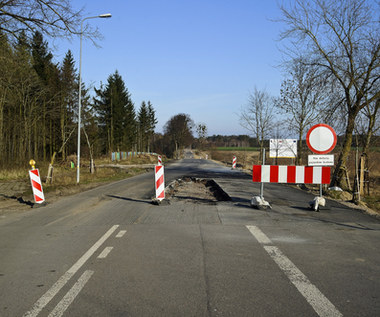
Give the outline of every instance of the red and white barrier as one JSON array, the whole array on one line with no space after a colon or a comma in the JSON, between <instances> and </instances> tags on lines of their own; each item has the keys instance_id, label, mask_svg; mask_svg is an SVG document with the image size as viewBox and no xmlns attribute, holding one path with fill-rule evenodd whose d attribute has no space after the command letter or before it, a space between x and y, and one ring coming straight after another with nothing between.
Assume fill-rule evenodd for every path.
<instances>
[{"instance_id":1,"label":"red and white barrier","mask_svg":"<svg viewBox=\"0 0 380 317\"><path fill-rule=\"evenodd\" d=\"M165 194L164 175L164 166L160 165L156 165L158 166L155 166L155 181L156 199L157 199L161 201L162 200L165 198Z\"/></svg>"},{"instance_id":2,"label":"red and white barrier","mask_svg":"<svg viewBox=\"0 0 380 317\"><path fill-rule=\"evenodd\" d=\"M40 204L44 202L45 200L44 196L41 182L40 177L39 171L38 169L34 169L29 171L29 174L33 191L33 194L35 202L36 203Z\"/></svg>"},{"instance_id":3,"label":"red and white barrier","mask_svg":"<svg viewBox=\"0 0 380 317\"><path fill-rule=\"evenodd\" d=\"M160 155L158 155L158 165L161 166L162 164L162 156Z\"/></svg>"},{"instance_id":4,"label":"red and white barrier","mask_svg":"<svg viewBox=\"0 0 380 317\"><path fill-rule=\"evenodd\" d=\"M309 166L288 166L266 165L253 165L253 182L272 183L285 183L308 184L330 184L330 176L331 171L330 167L325 166L321 167Z\"/></svg>"},{"instance_id":5,"label":"red and white barrier","mask_svg":"<svg viewBox=\"0 0 380 317\"><path fill-rule=\"evenodd\" d=\"M235 169L236 167L237 160L236 156L233 156L232 165L232 169Z\"/></svg>"}]
</instances>

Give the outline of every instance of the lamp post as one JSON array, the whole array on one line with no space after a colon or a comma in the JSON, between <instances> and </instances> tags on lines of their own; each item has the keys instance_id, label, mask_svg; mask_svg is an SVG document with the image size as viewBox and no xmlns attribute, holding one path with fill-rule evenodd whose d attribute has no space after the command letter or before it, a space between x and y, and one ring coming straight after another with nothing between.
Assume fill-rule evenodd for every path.
<instances>
[{"instance_id":1,"label":"lamp post","mask_svg":"<svg viewBox=\"0 0 380 317\"><path fill-rule=\"evenodd\" d=\"M77 184L79 183L80 177L80 141L81 119L81 79L82 57L82 43L83 27L83 23L85 20L97 18L109 18L112 16L109 12L105 14L101 14L97 16L88 17L84 18L81 22L80 43L80 52L79 73L79 86L78 107L78 135L77 156Z\"/></svg>"}]
</instances>

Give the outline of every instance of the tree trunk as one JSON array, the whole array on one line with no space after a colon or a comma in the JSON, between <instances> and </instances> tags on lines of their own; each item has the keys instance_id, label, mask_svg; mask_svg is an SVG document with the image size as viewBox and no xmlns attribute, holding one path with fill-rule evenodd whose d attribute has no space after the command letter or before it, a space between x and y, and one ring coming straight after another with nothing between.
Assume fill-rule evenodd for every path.
<instances>
[{"instance_id":1,"label":"tree trunk","mask_svg":"<svg viewBox=\"0 0 380 317\"><path fill-rule=\"evenodd\" d=\"M94 160L92 157L90 160L90 173L93 174L95 173L95 165Z\"/></svg>"},{"instance_id":2,"label":"tree trunk","mask_svg":"<svg viewBox=\"0 0 380 317\"><path fill-rule=\"evenodd\" d=\"M61 114L60 121L61 137L63 143L65 139L65 125L66 119L65 106L65 102L64 97L61 104ZM62 152L62 158L64 162L66 158L66 156L65 145L64 147L63 145Z\"/></svg>"},{"instance_id":3,"label":"tree trunk","mask_svg":"<svg viewBox=\"0 0 380 317\"><path fill-rule=\"evenodd\" d=\"M348 117L347 126L345 134L345 138L342 150L339 156L336 168L335 168L331 182L329 187L337 186L343 189L348 189L348 184L345 175L346 165L347 161L351 148L354 128L355 124L355 120L357 113L350 112Z\"/></svg>"},{"instance_id":4,"label":"tree trunk","mask_svg":"<svg viewBox=\"0 0 380 317\"><path fill-rule=\"evenodd\" d=\"M46 104L47 103L43 102L43 115L42 130L43 148L43 161L46 161L47 152L46 145Z\"/></svg>"},{"instance_id":5,"label":"tree trunk","mask_svg":"<svg viewBox=\"0 0 380 317\"><path fill-rule=\"evenodd\" d=\"M51 118L50 117L49 124L49 141L50 139L49 146L49 156L51 157L53 154L53 148L55 148L55 143L54 145L55 140L53 128L53 122Z\"/></svg>"},{"instance_id":6,"label":"tree trunk","mask_svg":"<svg viewBox=\"0 0 380 317\"><path fill-rule=\"evenodd\" d=\"M38 159L38 144L39 140L38 136L39 134L37 132L37 125L35 120L34 125L34 153L33 157L35 160Z\"/></svg>"},{"instance_id":7,"label":"tree trunk","mask_svg":"<svg viewBox=\"0 0 380 317\"><path fill-rule=\"evenodd\" d=\"M259 140L260 152L259 156L260 154L259 160L260 164L261 164L265 163L263 161L263 154L264 146L264 142L263 140Z\"/></svg>"},{"instance_id":8,"label":"tree trunk","mask_svg":"<svg viewBox=\"0 0 380 317\"><path fill-rule=\"evenodd\" d=\"M298 165L302 165L303 161L302 157L303 153L303 144L302 140L303 130L299 132L299 138L297 146L297 155L295 164Z\"/></svg>"},{"instance_id":9,"label":"tree trunk","mask_svg":"<svg viewBox=\"0 0 380 317\"><path fill-rule=\"evenodd\" d=\"M369 119L369 122L366 136L365 141L363 148L362 153L367 155L369 150L370 143L373 133L373 129L375 125L375 121L377 110L376 110L374 115L371 115Z\"/></svg>"},{"instance_id":10,"label":"tree trunk","mask_svg":"<svg viewBox=\"0 0 380 317\"><path fill-rule=\"evenodd\" d=\"M53 170L54 170L53 166L56 154L58 153L54 152L53 157L52 155L51 161L49 165L48 172L46 179L46 184L52 184L53 182Z\"/></svg>"},{"instance_id":11,"label":"tree trunk","mask_svg":"<svg viewBox=\"0 0 380 317\"><path fill-rule=\"evenodd\" d=\"M5 97L5 93L4 93L0 101L0 152L3 162L4 160L4 146L3 131L4 125L3 121L4 117L4 109Z\"/></svg>"},{"instance_id":12,"label":"tree trunk","mask_svg":"<svg viewBox=\"0 0 380 317\"><path fill-rule=\"evenodd\" d=\"M373 133L372 130L368 130L367 134L365 138L365 141L362 152L364 154L368 154L370 143Z\"/></svg>"}]
</instances>

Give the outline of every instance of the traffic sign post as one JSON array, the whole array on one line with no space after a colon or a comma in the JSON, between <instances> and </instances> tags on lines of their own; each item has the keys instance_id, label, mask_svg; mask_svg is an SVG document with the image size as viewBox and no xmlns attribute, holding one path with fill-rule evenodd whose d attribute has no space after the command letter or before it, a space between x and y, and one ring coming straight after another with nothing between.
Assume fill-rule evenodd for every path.
<instances>
[{"instance_id":1,"label":"traffic sign post","mask_svg":"<svg viewBox=\"0 0 380 317\"><path fill-rule=\"evenodd\" d=\"M335 132L333 128L326 124L317 124L312 127L309 130L306 137L307 146L308 146L310 150L316 154L322 155L331 152L335 148L337 141L337 137ZM324 206L325 202L324 198L322 196L322 182L320 185L320 195L314 199L314 201L310 202L310 206L316 211L320 210L319 209L319 205ZM320 165L314 164L314 166L331 165L331 157L329 156L325 163ZM314 163L317 161L323 161L322 157L314 157ZM310 159L313 163L313 158L309 157L309 166L310 164ZM332 163L333 161L333 155L332 157Z\"/></svg>"}]
</instances>

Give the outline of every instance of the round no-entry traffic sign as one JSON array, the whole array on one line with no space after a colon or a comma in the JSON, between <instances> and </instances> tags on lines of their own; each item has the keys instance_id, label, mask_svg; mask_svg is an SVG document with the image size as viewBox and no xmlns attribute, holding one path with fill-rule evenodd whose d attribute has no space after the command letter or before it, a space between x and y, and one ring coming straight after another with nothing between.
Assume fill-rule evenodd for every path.
<instances>
[{"instance_id":1,"label":"round no-entry traffic sign","mask_svg":"<svg viewBox=\"0 0 380 317\"><path fill-rule=\"evenodd\" d=\"M335 132L333 128L328 125L324 124L317 124L312 127L308 132L306 137L306 141L308 146L310 150L317 154L324 154L328 153L333 150L337 142L337 137Z\"/></svg>"}]
</instances>

